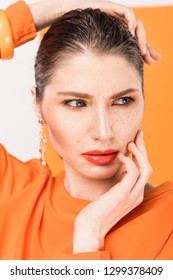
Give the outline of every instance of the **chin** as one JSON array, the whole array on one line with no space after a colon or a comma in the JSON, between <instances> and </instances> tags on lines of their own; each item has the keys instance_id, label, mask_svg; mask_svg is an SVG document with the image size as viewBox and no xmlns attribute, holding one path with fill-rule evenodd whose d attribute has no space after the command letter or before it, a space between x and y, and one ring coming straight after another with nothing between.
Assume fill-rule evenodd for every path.
<instances>
[{"instance_id":1,"label":"chin","mask_svg":"<svg viewBox=\"0 0 173 280\"><path fill-rule=\"evenodd\" d=\"M84 171L86 172L82 172L84 176L88 178L88 179L99 180L103 180L110 179L115 176L116 176L118 172L120 169L120 164L113 165L108 164L110 165L94 166L90 168L86 168L88 169Z\"/></svg>"}]
</instances>

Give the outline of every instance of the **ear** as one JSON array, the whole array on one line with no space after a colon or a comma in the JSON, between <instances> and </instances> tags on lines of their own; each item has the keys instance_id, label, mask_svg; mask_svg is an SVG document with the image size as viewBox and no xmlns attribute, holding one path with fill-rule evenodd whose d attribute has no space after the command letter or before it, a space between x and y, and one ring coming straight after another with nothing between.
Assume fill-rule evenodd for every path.
<instances>
[{"instance_id":1,"label":"ear","mask_svg":"<svg viewBox=\"0 0 173 280\"><path fill-rule=\"evenodd\" d=\"M33 102L33 106L38 119L43 118L42 116L40 103L37 101L36 94L36 89L37 88L33 87L32 86L31 91Z\"/></svg>"}]
</instances>

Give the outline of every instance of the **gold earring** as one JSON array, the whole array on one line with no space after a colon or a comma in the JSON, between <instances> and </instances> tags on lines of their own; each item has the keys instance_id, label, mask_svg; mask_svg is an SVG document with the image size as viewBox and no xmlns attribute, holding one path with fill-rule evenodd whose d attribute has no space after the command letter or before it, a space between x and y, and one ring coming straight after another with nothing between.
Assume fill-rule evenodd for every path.
<instances>
[{"instance_id":1,"label":"gold earring","mask_svg":"<svg viewBox=\"0 0 173 280\"><path fill-rule=\"evenodd\" d=\"M40 154L41 165L44 166L46 165L45 153L46 151L46 138L43 127L44 121L42 118L39 118L38 122L41 126L40 133L40 146L39 150Z\"/></svg>"}]
</instances>

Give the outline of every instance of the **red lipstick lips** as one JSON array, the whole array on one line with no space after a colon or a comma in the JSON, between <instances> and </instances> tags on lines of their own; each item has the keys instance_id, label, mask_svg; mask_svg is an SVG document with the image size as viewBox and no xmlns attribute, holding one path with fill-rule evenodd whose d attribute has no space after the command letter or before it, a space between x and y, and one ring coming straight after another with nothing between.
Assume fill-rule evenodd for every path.
<instances>
[{"instance_id":1,"label":"red lipstick lips","mask_svg":"<svg viewBox=\"0 0 173 280\"><path fill-rule=\"evenodd\" d=\"M109 149L104 151L97 150L89 151L82 154L85 159L94 164L101 165L103 165L108 164L114 160L118 153L119 152L113 149Z\"/></svg>"}]
</instances>

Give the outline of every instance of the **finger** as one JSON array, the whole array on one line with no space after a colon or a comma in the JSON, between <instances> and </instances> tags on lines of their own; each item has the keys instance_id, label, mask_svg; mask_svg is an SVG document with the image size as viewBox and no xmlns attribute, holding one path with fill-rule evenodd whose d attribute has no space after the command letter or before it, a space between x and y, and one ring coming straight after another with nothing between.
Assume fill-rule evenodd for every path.
<instances>
[{"instance_id":1,"label":"finger","mask_svg":"<svg viewBox=\"0 0 173 280\"><path fill-rule=\"evenodd\" d=\"M138 205L142 202L144 197L145 187L149 180L150 176L152 172L148 173L149 174L145 173L142 173L141 177L140 175L136 183L132 189L130 193L130 197L131 195L137 204Z\"/></svg>"},{"instance_id":2,"label":"finger","mask_svg":"<svg viewBox=\"0 0 173 280\"><path fill-rule=\"evenodd\" d=\"M155 60L160 60L162 58L161 53L160 55L157 51L156 53L156 50L155 50L151 47L149 43L147 43L147 48L150 55L150 57L151 57Z\"/></svg>"},{"instance_id":3,"label":"finger","mask_svg":"<svg viewBox=\"0 0 173 280\"><path fill-rule=\"evenodd\" d=\"M125 19L127 23L129 31L134 35L135 32L136 36L139 45L140 51L143 57L144 62L148 64L152 64L155 60L159 60L161 59L161 55L152 48L146 41L146 34L143 23L140 19L136 19L136 18L134 14L133 9L125 7L125 6L118 4L111 3L111 5L109 1L103 2L101 3L105 3L101 9L113 15L115 13Z\"/></svg>"},{"instance_id":4,"label":"finger","mask_svg":"<svg viewBox=\"0 0 173 280\"><path fill-rule=\"evenodd\" d=\"M143 137L143 131L141 131L139 130L135 138L135 141L134 142L138 148L147 158L147 155L148 157L146 148L145 143Z\"/></svg>"},{"instance_id":5,"label":"finger","mask_svg":"<svg viewBox=\"0 0 173 280\"><path fill-rule=\"evenodd\" d=\"M126 171L123 171L119 178L119 181L117 182L121 182L124 177L127 173Z\"/></svg>"},{"instance_id":6,"label":"finger","mask_svg":"<svg viewBox=\"0 0 173 280\"><path fill-rule=\"evenodd\" d=\"M130 145L129 147L132 153L132 149L135 160L136 163L139 167L139 171L140 175L134 186L131 190L129 195L131 200L131 201L135 201L136 206L140 204L143 200L145 187L149 179L152 172L152 168L148 161L148 159L144 156L142 156L142 152L138 149L136 145Z\"/></svg>"},{"instance_id":7,"label":"finger","mask_svg":"<svg viewBox=\"0 0 173 280\"><path fill-rule=\"evenodd\" d=\"M112 15L114 15L116 14L122 17L126 20L128 27L129 31L132 32L136 27L136 18L134 14L133 9L124 6L120 4L116 4L112 2L108 1L104 1L100 3L100 9Z\"/></svg>"},{"instance_id":8,"label":"finger","mask_svg":"<svg viewBox=\"0 0 173 280\"><path fill-rule=\"evenodd\" d=\"M134 142L132 142L128 144L128 149L136 159L138 163L141 170L145 170L145 169L149 171L150 171L151 166L150 165L148 160L147 153L142 153L144 152L140 150Z\"/></svg>"},{"instance_id":9,"label":"finger","mask_svg":"<svg viewBox=\"0 0 173 280\"><path fill-rule=\"evenodd\" d=\"M143 56L143 60L148 64L152 64L154 61L159 60L163 57L158 53L147 43L147 50L146 55Z\"/></svg>"},{"instance_id":10,"label":"finger","mask_svg":"<svg viewBox=\"0 0 173 280\"><path fill-rule=\"evenodd\" d=\"M133 32L136 28L137 24L136 18L132 9L124 7L124 16L127 21L129 31L133 33Z\"/></svg>"},{"instance_id":11,"label":"finger","mask_svg":"<svg viewBox=\"0 0 173 280\"><path fill-rule=\"evenodd\" d=\"M139 19L137 19L136 33L136 37L139 45L140 50L142 55L145 55L147 51L146 38L146 32L145 32L143 24L141 20Z\"/></svg>"},{"instance_id":12,"label":"finger","mask_svg":"<svg viewBox=\"0 0 173 280\"><path fill-rule=\"evenodd\" d=\"M136 37L138 41L139 47L144 60L147 64L152 64L155 60L159 60L161 59L161 55L152 48L146 41L146 33L144 28L143 23L140 19L137 19L136 33Z\"/></svg>"},{"instance_id":13,"label":"finger","mask_svg":"<svg viewBox=\"0 0 173 280\"><path fill-rule=\"evenodd\" d=\"M147 158L139 149L135 144L135 143L131 142L128 146L129 151L130 151L135 159L135 161L132 160L128 158L124 157L121 158L121 162L122 160L126 166L127 173L124 177L122 181L118 184L122 187L122 191L126 189L129 193L129 201L132 201L135 207L140 204L143 200L145 186L151 174L152 170ZM139 174L135 176L129 173L130 172L136 172L137 169ZM136 177L136 180L134 180L134 177Z\"/></svg>"},{"instance_id":14,"label":"finger","mask_svg":"<svg viewBox=\"0 0 173 280\"><path fill-rule=\"evenodd\" d=\"M120 153L117 155L119 159L125 166L126 171L125 172L123 175L123 178L120 183L118 183L122 188L122 190L125 190L129 192L132 189L136 182L139 176L140 175L138 170L137 167L133 161L133 160L128 157L124 156L124 155Z\"/></svg>"},{"instance_id":15,"label":"finger","mask_svg":"<svg viewBox=\"0 0 173 280\"><path fill-rule=\"evenodd\" d=\"M129 151L132 153L135 158L136 161L138 166L139 166L139 174L140 174L138 178L138 182L144 183L147 182L152 172L152 168L149 162L147 157L144 154L135 144L136 143L131 142L128 146Z\"/></svg>"},{"instance_id":16,"label":"finger","mask_svg":"<svg viewBox=\"0 0 173 280\"><path fill-rule=\"evenodd\" d=\"M144 62L150 65L151 64L155 61L154 60L150 55L150 51L149 53L148 47L146 53L143 57Z\"/></svg>"}]
</instances>

